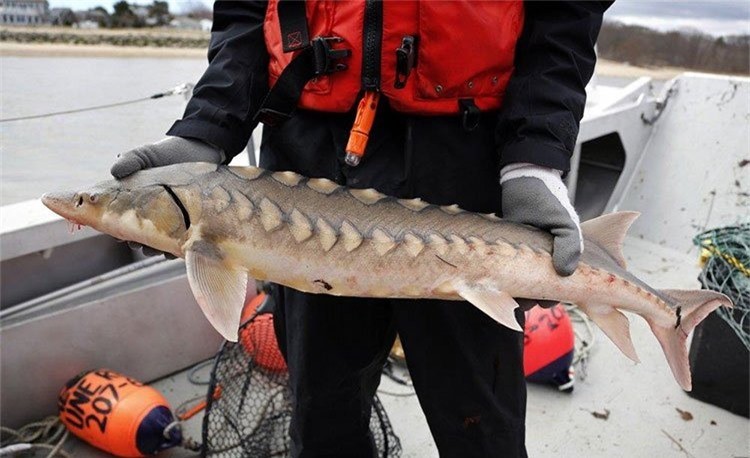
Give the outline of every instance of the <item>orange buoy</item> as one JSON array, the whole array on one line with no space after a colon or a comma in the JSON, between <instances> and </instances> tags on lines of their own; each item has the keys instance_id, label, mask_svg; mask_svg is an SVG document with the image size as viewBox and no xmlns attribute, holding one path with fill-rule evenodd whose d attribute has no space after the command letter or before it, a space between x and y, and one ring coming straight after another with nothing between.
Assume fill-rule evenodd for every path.
<instances>
[{"instance_id":1,"label":"orange buoy","mask_svg":"<svg viewBox=\"0 0 750 458\"><path fill-rule=\"evenodd\" d=\"M86 442L113 455L124 457L140 457L153 454L181 443L182 437L180 428L170 427L165 435L166 428L175 422L175 418L165 398L156 390L128 377L107 369L100 369L81 373L66 383L58 398L59 417L70 432Z\"/></svg>"},{"instance_id":2,"label":"orange buoy","mask_svg":"<svg viewBox=\"0 0 750 458\"><path fill-rule=\"evenodd\" d=\"M524 373L528 381L538 383L546 383L556 385L560 390L568 391L573 389L572 366L574 351L574 333L571 321L567 312L560 303L550 308L534 307L527 311L524 334Z\"/></svg>"},{"instance_id":3,"label":"orange buoy","mask_svg":"<svg viewBox=\"0 0 750 458\"><path fill-rule=\"evenodd\" d=\"M258 366L271 372L284 372L288 369L277 342L274 329L272 313L262 313L255 316L253 320L240 327L239 340L245 350L253 359ZM252 317L258 308L262 306L268 297L265 293L261 292L253 298L244 306L241 320L243 324Z\"/></svg>"}]
</instances>

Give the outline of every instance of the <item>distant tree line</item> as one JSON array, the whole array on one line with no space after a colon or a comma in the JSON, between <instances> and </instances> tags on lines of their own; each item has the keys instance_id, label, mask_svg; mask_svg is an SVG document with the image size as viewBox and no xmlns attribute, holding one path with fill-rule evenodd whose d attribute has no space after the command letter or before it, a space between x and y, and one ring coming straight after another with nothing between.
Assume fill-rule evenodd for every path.
<instances>
[{"instance_id":1,"label":"distant tree line","mask_svg":"<svg viewBox=\"0 0 750 458\"><path fill-rule=\"evenodd\" d=\"M661 32L643 27L613 22L605 22L599 35L598 50L600 57L637 66L672 66L712 72L739 74L750 74L750 35L739 35L719 37L710 36L697 31L679 31Z\"/></svg>"},{"instance_id":2,"label":"distant tree line","mask_svg":"<svg viewBox=\"0 0 750 458\"><path fill-rule=\"evenodd\" d=\"M167 1L154 0L152 4L148 5L131 4L124 0L116 2L113 6L113 12L110 16L110 26L114 28L123 28L153 26L160 26L168 24L172 17L169 10L169 6Z\"/></svg>"},{"instance_id":3,"label":"distant tree line","mask_svg":"<svg viewBox=\"0 0 750 458\"><path fill-rule=\"evenodd\" d=\"M52 25L72 26L83 21L91 21L97 23L100 28L133 28L163 26L168 24L175 16L170 12L168 2L163 0L155 0L150 4L129 3L125 0L120 0L113 4L111 15L104 7L100 6L84 11L73 12L70 8L62 8L57 12L53 12ZM192 19L212 19L212 11L198 0L185 0L182 5L185 16Z\"/></svg>"}]
</instances>

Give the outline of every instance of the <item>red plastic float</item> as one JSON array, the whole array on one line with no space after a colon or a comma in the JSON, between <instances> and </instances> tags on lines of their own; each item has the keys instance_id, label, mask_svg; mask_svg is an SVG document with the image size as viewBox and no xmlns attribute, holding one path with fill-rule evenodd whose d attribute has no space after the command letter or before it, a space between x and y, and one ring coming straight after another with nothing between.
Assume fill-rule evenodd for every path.
<instances>
[{"instance_id":1,"label":"red plastic float","mask_svg":"<svg viewBox=\"0 0 750 458\"><path fill-rule=\"evenodd\" d=\"M571 321L567 312L561 304L546 309L536 306L526 312L526 318L524 336L524 372L527 380L531 382L553 384L563 391L569 391L573 389L573 371L571 367L574 353L574 333Z\"/></svg>"}]
</instances>

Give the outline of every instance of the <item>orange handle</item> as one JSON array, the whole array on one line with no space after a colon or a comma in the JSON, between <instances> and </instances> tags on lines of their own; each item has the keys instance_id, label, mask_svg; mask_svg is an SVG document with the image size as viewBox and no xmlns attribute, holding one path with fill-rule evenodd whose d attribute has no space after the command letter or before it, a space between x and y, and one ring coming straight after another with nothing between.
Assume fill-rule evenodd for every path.
<instances>
[{"instance_id":1,"label":"orange handle","mask_svg":"<svg viewBox=\"0 0 750 458\"><path fill-rule=\"evenodd\" d=\"M346 148L346 163L351 166L358 165L365 152L369 137L370 131L374 122L380 95L380 93L375 91L366 91L363 96L358 105L357 111L354 122Z\"/></svg>"}]
</instances>

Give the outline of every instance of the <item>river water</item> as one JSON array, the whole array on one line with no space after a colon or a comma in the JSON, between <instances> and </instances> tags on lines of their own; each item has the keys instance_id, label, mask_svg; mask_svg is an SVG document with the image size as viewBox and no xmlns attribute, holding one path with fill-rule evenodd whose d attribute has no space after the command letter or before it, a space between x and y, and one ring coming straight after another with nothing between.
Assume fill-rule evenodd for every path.
<instances>
[{"instance_id":1,"label":"river water","mask_svg":"<svg viewBox=\"0 0 750 458\"><path fill-rule=\"evenodd\" d=\"M0 123L0 204L5 205L36 198L45 192L91 185L108 177L109 169L117 154L143 144L161 139L173 122L181 117L186 101L183 96L172 96L114 108L38 119ZM0 57L0 119L39 114L105 104L144 97L167 90L182 83L198 81L207 64L205 58L39 57ZM602 85L625 86L631 79L621 78L599 78Z\"/></svg>"},{"instance_id":2,"label":"river water","mask_svg":"<svg viewBox=\"0 0 750 458\"><path fill-rule=\"evenodd\" d=\"M186 101L183 96L172 96L109 109L30 120L0 123L0 203L4 205L35 198L48 191L89 185L107 178L116 155L144 143L161 139L173 122L181 117ZM0 119L45 113L146 97L186 82L196 82L207 65L204 58L156 58L2 57L0 61Z\"/></svg>"}]
</instances>

